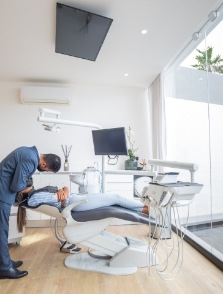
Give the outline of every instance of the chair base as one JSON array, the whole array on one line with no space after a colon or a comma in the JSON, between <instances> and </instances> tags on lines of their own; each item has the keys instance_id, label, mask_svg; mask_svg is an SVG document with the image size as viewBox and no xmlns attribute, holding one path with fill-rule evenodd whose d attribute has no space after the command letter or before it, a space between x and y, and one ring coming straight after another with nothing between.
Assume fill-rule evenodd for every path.
<instances>
[{"instance_id":1,"label":"chair base","mask_svg":"<svg viewBox=\"0 0 223 294\"><path fill-rule=\"evenodd\" d=\"M81 254L72 255L67 257L64 262L66 267L79 270L86 271L101 273L111 275L119 275L117 276L124 275L129 275L134 273L137 271L137 267L112 267L108 265L108 261L99 259L92 258L88 253L79 253Z\"/></svg>"}]
</instances>

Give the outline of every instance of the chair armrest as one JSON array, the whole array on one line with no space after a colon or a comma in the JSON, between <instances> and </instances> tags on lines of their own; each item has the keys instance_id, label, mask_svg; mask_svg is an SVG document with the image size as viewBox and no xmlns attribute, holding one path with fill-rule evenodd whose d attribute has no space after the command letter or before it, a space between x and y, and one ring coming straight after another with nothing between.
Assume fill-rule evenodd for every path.
<instances>
[{"instance_id":1,"label":"chair armrest","mask_svg":"<svg viewBox=\"0 0 223 294\"><path fill-rule=\"evenodd\" d=\"M63 217L67 219L70 215L71 217L71 211L73 208L78 206L79 205L83 204L87 202L87 200L83 200L76 202L69 205L63 209L62 213Z\"/></svg>"}]
</instances>

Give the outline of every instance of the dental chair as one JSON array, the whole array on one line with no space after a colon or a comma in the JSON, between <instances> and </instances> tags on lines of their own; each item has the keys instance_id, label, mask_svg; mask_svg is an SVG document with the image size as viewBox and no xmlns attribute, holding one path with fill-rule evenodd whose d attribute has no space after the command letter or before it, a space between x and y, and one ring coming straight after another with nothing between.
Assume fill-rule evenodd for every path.
<instances>
[{"instance_id":1,"label":"dental chair","mask_svg":"<svg viewBox=\"0 0 223 294\"><path fill-rule=\"evenodd\" d=\"M171 208L177 208L183 206L189 206L195 195L200 193L203 185L189 182L179 182L175 183L151 183L143 189L141 201L152 209L158 210L159 214L156 213L156 217L151 218L152 212L150 216L136 212L117 206L112 206L79 212L72 211L73 208L85 202L85 200L74 203L61 210L51 205L42 204L35 208L29 207L26 203L21 206L26 208L33 209L38 212L43 213L55 218L54 233L59 240L58 227L58 223L61 219L65 220L65 224L63 228L64 239L71 244L80 244L89 248L88 252L75 254L68 256L65 260L65 265L69 268L115 275L126 275L135 273L138 268L149 267L153 266L157 269L158 261L156 255L159 240L161 239L162 231L171 225L166 219L165 215L162 211L164 208L167 212ZM150 228L154 229L158 228L159 233L159 237L155 247L151 246L150 240L146 243L134 238L118 236L106 230L107 227L112 224L113 219L120 219L148 225L148 233L150 239L151 231ZM170 257L168 252L167 263ZM179 238L183 239L182 233ZM176 265L180 259L178 258Z\"/></svg>"},{"instance_id":2,"label":"dental chair","mask_svg":"<svg viewBox=\"0 0 223 294\"><path fill-rule=\"evenodd\" d=\"M65 260L65 265L69 268L96 272L113 275L127 275L135 273L138 268L151 266L156 264L156 256L149 247L148 244L134 238L118 236L106 230L107 227L112 224L113 219L120 219L132 222L156 226L156 222L147 215L138 213L119 206L110 206L82 212L75 212L71 210L75 207L85 202L85 200L72 204L61 210L51 205L46 204L42 204L36 207L29 207L27 203L22 204L23 207L42 213L55 218L54 232L58 240L58 223L61 219L65 220L65 225L63 228L63 233L65 240L71 244L79 244L89 248L88 252L69 255Z\"/></svg>"}]
</instances>

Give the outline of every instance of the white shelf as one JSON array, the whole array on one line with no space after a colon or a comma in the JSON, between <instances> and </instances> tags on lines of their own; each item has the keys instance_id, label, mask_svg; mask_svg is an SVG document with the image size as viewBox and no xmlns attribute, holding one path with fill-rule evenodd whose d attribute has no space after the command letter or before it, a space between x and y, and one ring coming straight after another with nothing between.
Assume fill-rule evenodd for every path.
<instances>
[{"instance_id":1,"label":"white shelf","mask_svg":"<svg viewBox=\"0 0 223 294\"><path fill-rule=\"evenodd\" d=\"M66 174L70 175L68 174L78 173L82 173L82 171L58 171L57 173L51 172L41 172L37 171L33 174L36 175L45 175L43 176L47 175L46 176L50 174L52 175L53 174L57 175L59 174L63 174L61 175Z\"/></svg>"},{"instance_id":2,"label":"white shelf","mask_svg":"<svg viewBox=\"0 0 223 294\"><path fill-rule=\"evenodd\" d=\"M105 170L105 174L107 175L108 174L125 175L135 175L144 176L148 176L152 177L153 176L157 176L158 173L154 171L150 171L136 170Z\"/></svg>"}]
</instances>

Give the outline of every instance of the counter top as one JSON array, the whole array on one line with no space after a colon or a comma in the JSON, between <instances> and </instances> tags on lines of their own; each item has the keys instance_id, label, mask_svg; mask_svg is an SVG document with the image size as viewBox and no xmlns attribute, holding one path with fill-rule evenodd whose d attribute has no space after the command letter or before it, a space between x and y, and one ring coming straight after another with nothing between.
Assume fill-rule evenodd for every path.
<instances>
[{"instance_id":1,"label":"counter top","mask_svg":"<svg viewBox=\"0 0 223 294\"><path fill-rule=\"evenodd\" d=\"M105 170L104 173L107 174L125 175L131 175L148 176L156 176L157 174L158 173L154 171L138 170ZM50 172L40 172L38 171L34 173L37 174L43 175L56 174L69 174L67 175L74 174L80 174L84 171L60 171L56 173Z\"/></svg>"},{"instance_id":2,"label":"counter top","mask_svg":"<svg viewBox=\"0 0 223 294\"><path fill-rule=\"evenodd\" d=\"M71 174L76 173L74 174L78 173L82 173L82 171L58 171L57 173L51 172L41 172L37 171L33 174L37 174L38 176L38 174L43 175L56 174L54 175L59 174L69 174L67 175Z\"/></svg>"},{"instance_id":3,"label":"counter top","mask_svg":"<svg viewBox=\"0 0 223 294\"><path fill-rule=\"evenodd\" d=\"M157 176L157 172L153 171L137 170L105 170L105 174L109 174L126 175L131 175L148 176Z\"/></svg>"}]
</instances>

